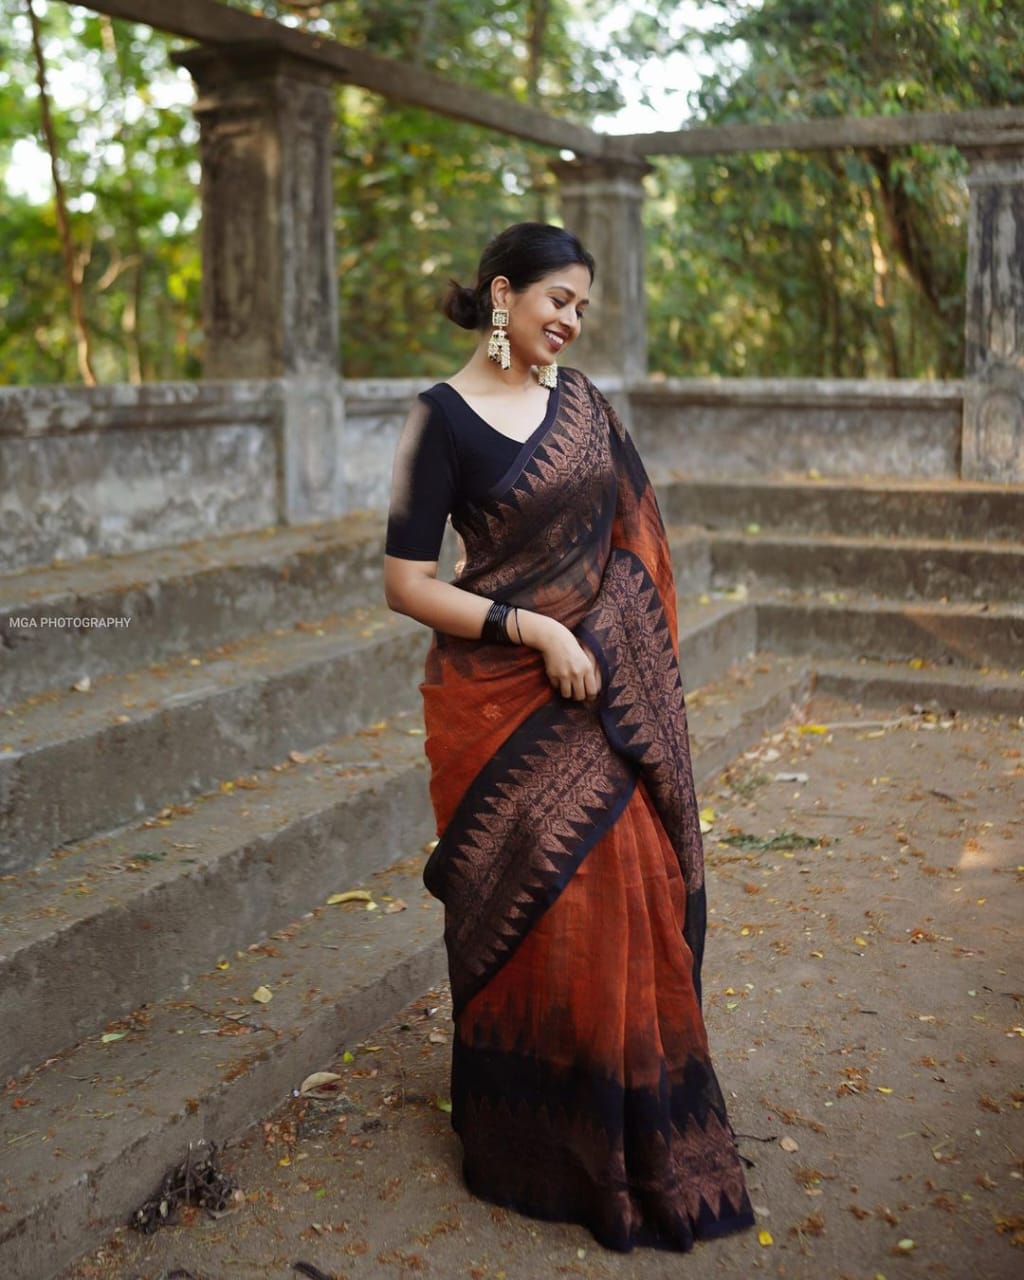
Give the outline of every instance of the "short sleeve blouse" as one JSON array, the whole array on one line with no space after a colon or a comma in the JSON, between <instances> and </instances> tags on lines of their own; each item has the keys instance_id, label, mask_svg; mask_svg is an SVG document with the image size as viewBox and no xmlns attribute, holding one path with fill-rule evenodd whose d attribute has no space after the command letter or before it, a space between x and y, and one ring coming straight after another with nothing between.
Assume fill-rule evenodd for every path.
<instances>
[{"instance_id":1,"label":"short sleeve blouse","mask_svg":"<svg viewBox=\"0 0 1024 1280\"><path fill-rule=\"evenodd\" d=\"M410 560L436 561L439 557L446 521L451 515L457 524L460 513L489 499L522 452L534 440L518 441L496 430L480 417L452 386L439 382L419 396L421 412L411 415L399 441L394 464L386 543L387 555ZM557 406L558 389L551 391L545 417L534 436L547 427Z\"/></svg>"}]
</instances>

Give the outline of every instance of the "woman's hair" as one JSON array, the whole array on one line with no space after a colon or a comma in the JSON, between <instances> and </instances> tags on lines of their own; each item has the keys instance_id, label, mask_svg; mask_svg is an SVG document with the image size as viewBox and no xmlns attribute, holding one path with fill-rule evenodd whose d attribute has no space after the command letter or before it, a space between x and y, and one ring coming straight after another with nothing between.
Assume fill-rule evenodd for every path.
<instances>
[{"instance_id":1,"label":"woman's hair","mask_svg":"<svg viewBox=\"0 0 1024 1280\"><path fill-rule=\"evenodd\" d=\"M561 268L576 264L586 266L593 281L595 261L572 232L557 226L533 222L522 222L510 226L493 238L484 249L478 268L476 285L470 289L451 279L443 305L444 315L465 329L479 329L489 322L492 308L491 285L496 276L505 276L516 293Z\"/></svg>"}]
</instances>

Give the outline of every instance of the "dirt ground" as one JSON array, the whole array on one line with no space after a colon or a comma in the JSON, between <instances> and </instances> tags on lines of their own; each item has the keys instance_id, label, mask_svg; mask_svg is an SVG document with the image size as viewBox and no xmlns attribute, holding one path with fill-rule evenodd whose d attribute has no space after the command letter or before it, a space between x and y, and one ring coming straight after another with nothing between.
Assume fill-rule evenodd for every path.
<instances>
[{"instance_id":1,"label":"dirt ground","mask_svg":"<svg viewBox=\"0 0 1024 1280\"><path fill-rule=\"evenodd\" d=\"M446 1114L450 1028L447 993L436 991L335 1064L340 1092L323 1101L298 1097L220 1158L245 1197L238 1209L216 1220L197 1209L148 1238L126 1230L66 1273L65 1280L215 1280L295 1276L301 1259L335 1280L435 1276L447 1280L542 1280L563 1276L614 1280L771 1276L803 1280L910 1280L915 1276L996 1280L1024 1275L1024 1036L1021 883L1024 873L1024 720L949 717L857 707L817 697L805 718L768 737L705 794L710 928L704 974L705 1006L715 1063L741 1143L758 1220L754 1230L677 1255L641 1250L625 1256L606 1252L583 1228L535 1222L472 1199L460 1182L458 1149Z\"/></svg>"}]
</instances>

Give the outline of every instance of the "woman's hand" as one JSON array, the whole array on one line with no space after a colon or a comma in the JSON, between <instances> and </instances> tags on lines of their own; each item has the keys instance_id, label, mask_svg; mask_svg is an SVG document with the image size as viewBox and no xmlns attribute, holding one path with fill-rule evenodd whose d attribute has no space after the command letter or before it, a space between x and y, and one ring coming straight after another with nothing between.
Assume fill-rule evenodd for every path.
<instances>
[{"instance_id":1,"label":"woman's hand","mask_svg":"<svg viewBox=\"0 0 1024 1280\"><path fill-rule=\"evenodd\" d=\"M579 701L588 701L597 697L601 688L601 673L594 655L576 639L570 630L556 620L543 615L520 612L520 623L524 642L537 649L543 656L547 676L551 684L564 698Z\"/></svg>"}]
</instances>

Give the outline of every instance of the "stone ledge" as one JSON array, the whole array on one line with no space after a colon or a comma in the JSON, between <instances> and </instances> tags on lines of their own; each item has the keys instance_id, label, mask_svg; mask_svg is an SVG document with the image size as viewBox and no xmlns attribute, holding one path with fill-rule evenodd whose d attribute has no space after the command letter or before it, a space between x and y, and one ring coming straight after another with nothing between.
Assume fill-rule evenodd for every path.
<instances>
[{"instance_id":1,"label":"stone ledge","mask_svg":"<svg viewBox=\"0 0 1024 1280\"><path fill-rule=\"evenodd\" d=\"M665 378L633 383L628 393L635 403L656 405L677 404L698 404L736 406L755 405L768 402L775 408L795 407L920 408L958 408L963 401L964 385L962 381L830 379Z\"/></svg>"},{"instance_id":2,"label":"stone ledge","mask_svg":"<svg viewBox=\"0 0 1024 1280\"><path fill-rule=\"evenodd\" d=\"M19 437L53 436L111 431L235 425L241 421L257 425L272 425L280 418L284 384L279 380L227 380L217 381L116 384L93 387L61 385L0 388L0 436Z\"/></svg>"}]
</instances>

